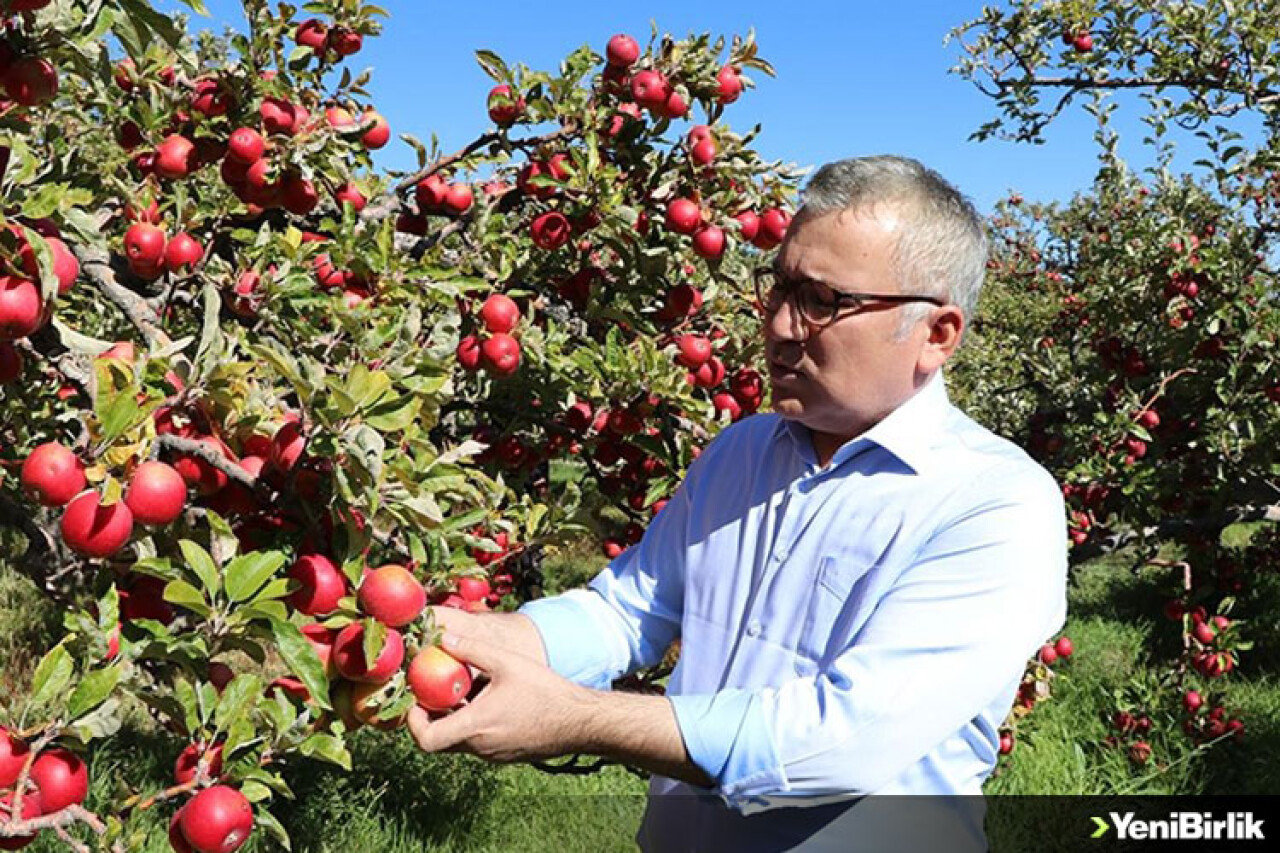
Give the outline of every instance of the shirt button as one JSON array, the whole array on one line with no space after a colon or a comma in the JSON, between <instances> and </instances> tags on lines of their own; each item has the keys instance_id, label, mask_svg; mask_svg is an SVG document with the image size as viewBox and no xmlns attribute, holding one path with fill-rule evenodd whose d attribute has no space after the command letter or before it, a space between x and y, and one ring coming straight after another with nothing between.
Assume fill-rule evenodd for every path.
<instances>
[{"instance_id":1,"label":"shirt button","mask_svg":"<svg viewBox=\"0 0 1280 853\"><path fill-rule=\"evenodd\" d=\"M747 626L747 635L754 638L759 636L762 630L761 623L753 621Z\"/></svg>"},{"instance_id":2,"label":"shirt button","mask_svg":"<svg viewBox=\"0 0 1280 853\"><path fill-rule=\"evenodd\" d=\"M787 549L783 548L776 553L776 560L779 562L785 561L789 554Z\"/></svg>"}]
</instances>

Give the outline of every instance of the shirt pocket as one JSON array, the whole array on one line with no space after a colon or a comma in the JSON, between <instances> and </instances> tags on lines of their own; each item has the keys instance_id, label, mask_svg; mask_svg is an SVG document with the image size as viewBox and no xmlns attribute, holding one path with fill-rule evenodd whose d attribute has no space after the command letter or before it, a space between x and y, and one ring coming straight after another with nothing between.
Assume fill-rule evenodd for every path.
<instances>
[{"instance_id":1,"label":"shirt pocket","mask_svg":"<svg viewBox=\"0 0 1280 853\"><path fill-rule=\"evenodd\" d=\"M843 644L831 642L846 631L839 631L842 616L850 609L851 593L856 582L865 572L866 567L852 560L832 557L823 557L819 560L804 617L798 648L800 656L812 662L821 662L826 654Z\"/></svg>"}]
</instances>

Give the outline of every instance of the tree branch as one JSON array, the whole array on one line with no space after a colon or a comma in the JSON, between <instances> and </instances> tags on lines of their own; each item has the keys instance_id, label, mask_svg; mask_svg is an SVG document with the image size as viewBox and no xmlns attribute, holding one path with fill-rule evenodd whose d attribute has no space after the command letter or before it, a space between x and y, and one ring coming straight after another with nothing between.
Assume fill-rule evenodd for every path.
<instances>
[{"instance_id":1,"label":"tree branch","mask_svg":"<svg viewBox=\"0 0 1280 853\"><path fill-rule=\"evenodd\" d=\"M75 246L73 251L80 263L82 271L110 300L120 308L153 348L158 349L169 343L168 337L160 327L160 318L145 299L121 284L110 255L104 250L95 247Z\"/></svg>"}]
</instances>

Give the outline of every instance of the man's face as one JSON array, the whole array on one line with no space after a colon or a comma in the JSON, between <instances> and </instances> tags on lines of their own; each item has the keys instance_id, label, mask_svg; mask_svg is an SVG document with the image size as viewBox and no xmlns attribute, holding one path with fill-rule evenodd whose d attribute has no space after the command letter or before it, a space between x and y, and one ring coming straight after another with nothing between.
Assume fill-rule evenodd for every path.
<instances>
[{"instance_id":1,"label":"man's face","mask_svg":"<svg viewBox=\"0 0 1280 853\"><path fill-rule=\"evenodd\" d=\"M823 328L810 328L788 301L764 321L764 331L774 405L776 412L811 429L821 456L823 443L831 449L868 429L910 397L925 378L918 374L919 359L929 337L927 322L916 323L902 339L897 336L904 305L872 302L859 309L844 307L833 322ZM892 267L892 253L902 222L891 208L881 207L858 211L845 211L817 216L802 215L792 223L775 265L786 280L813 279L841 291L887 294L902 293Z\"/></svg>"}]
</instances>

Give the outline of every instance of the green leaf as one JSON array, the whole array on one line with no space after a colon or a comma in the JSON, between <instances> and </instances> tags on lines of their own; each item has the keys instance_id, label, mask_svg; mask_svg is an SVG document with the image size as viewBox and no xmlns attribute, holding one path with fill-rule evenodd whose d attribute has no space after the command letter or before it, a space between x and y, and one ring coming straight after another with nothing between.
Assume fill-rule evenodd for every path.
<instances>
[{"instance_id":1,"label":"green leaf","mask_svg":"<svg viewBox=\"0 0 1280 853\"><path fill-rule=\"evenodd\" d=\"M404 431L417 419L421 403L417 397L405 396L384 400L368 410L365 416L366 424L383 433Z\"/></svg>"},{"instance_id":2,"label":"green leaf","mask_svg":"<svg viewBox=\"0 0 1280 853\"><path fill-rule=\"evenodd\" d=\"M78 719L99 706L111 695L121 678L121 669L118 664L98 670L92 671L85 676L75 688L68 703L68 717L72 720Z\"/></svg>"},{"instance_id":3,"label":"green leaf","mask_svg":"<svg viewBox=\"0 0 1280 853\"><path fill-rule=\"evenodd\" d=\"M201 546L193 541L184 539L178 543L187 564L196 574L204 588L208 598L212 599L221 589L220 574L217 565L210 554Z\"/></svg>"},{"instance_id":4,"label":"green leaf","mask_svg":"<svg viewBox=\"0 0 1280 853\"><path fill-rule=\"evenodd\" d=\"M510 71L501 57L491 51L482 49L476 51L476 58L483 71L497 82L508 82L512 79Z\"/></svg>"},{"instance_id":5,"label":"green leaf","mask_svg":"<svg viewBox=\"0 0 1280 853\"><path fill-rule=\"evenodd\" d=\"M112 583L107 589L103 596L97 601L97 608L98 618L97 623L99 631L108 635L116 630L119 619L119 595L117 587Z\"/></svg>"},{"instance_id":6,"label":"green leaf","mask_svg":"<svg viewBox=\"0 0 1280 853\"><path fill-rule=\"evenodd\" d=\"M382 652L386 643L387 629L381 622L374 619L364 619L363 650L367 667L372 667Z\"/></svg>"},{"instance_id":7,"label":"green leaf","mask_svg":"<svg viewBox=\"0 0 1280 853\"><path fill-rule=\"evenodd\" d=\"M284 563L286 559L284 553L277 551L269 552L252 552L236 558L226 567L226 588L229 599L233 602L243 601L253 596Z\"/></svg>"},{"instance_id":8,"label":"green leaf","mask_svg":"<svg viewBox=\"0 0 1280 853\"><path fill-rule=\"evenodd\" d=\"M221 328L221 297L218 287L211 281L207 281L203 289L203 320L201 336L195 357L195 372L197 377L204 377L221 362L223 354L223 336Z\"/></svg>"},{"instance_id":9,"label":"green leaf","mask_svg":"<svg viewBox=\"0 0 1280 853\"><path fill-rule=\"evenodd\" d=\"M272 622L272 632L277 650L293 674L302 681L310 693L313 701L323 709L331 709L328 692L329 686L324 667L311 643L302 633L298 626L281 618Z\"/></svg>"},{"instance_id":10,"label":"green leaf","mask_svg":"<svg viewBox=\"0 0 1280 853\"><path fill-rule=\"evenodd\" d=\"M300 744L298 748L300 753L305 756L318 758L338 766L348 771L352 770L351 756L343 740L335 736L323 733L318 733L309 737Z\"/></svg>"},{"instance_id":11,"label":"green leaf","mask_svg":"<svg viewBox=\"0 0 1280 853\"><path fill-rule=\"evenodd\" d=\"M291 841L287 831L274 815L265 809L260 808L255 810L254 820L256 824L264 828L268 835L287 851L292 850Z\"/></svg>"},{"instance_id":12,"label":"green leaf","mask_svg":"<svg viewBox=\"0 0 1280 853\"><path fill-rule=\"evenodd\" d=\"M1220 544L1225 547L1239 549L1247 548L1257 533L1270 527L1271 523L1263 521L1257 522L1242 522L1230 525L1223 529L1220 535Z\"/></svg>"},{"instance_id":13,"label":"green leaf","mask_svg":"<svg viewBox=\"0 0 1280 853\"><path fill-rule=\"evenodd\" d=\"M252 600L253 603L267 602L284 598L290 594L292 586L292 580L286 577L272 580L255 595Z\"/></svg>"},{"instance_id":14,"label":"green leaf","mask_svg":"<svg viewBox=\"0 0 1280 853\"><path fill-rule=\"evenodd\" d=\"M141 420L146 417L146 413L140 408L136 398L138 388L130 383L116 392L99 396L95 403L95 412L101 425L101 443L107 446Z\"/></svg>"},{"instance_id":15,"label":"green leaf","mask_svg":"<svg viewBox=\"0 0 1280 853\"><path fill-rule=\"evenodd\" d=\"M178 580L169 582L164 588L164 599L169 602L188 609L202 617L206 617L211 614L212 610L203 593L187 581Z\"/></svg>"},{"instance_id":16,"label":"green leaf","mask_svg":"<svg viewBox=\"0 0 1280 853\"><path fill-rule=\"evenodd\" d=\"M120 6L138 30L141 36L139 48L144 41L148 30L158 36L172 48L176 50L180 48L183 37L183 33L171 19L150 7L144 0L118 0ZM137 55L142 55L143 51L140 49Z\"/></svg>"},{"instance_id":17,"label":"green leaf","mask_svg":"<svg viewBox=\"0 0 1280 853\"><path fill-rule=\"evenodd\" d=\"M177 680L174 686L173 694L176 700L180 703L183 715L182 721L188 733L195 732L201 728L205 719L195 686L185 677Z\"/></svg>"},{"instance_id":18,"label":"green leaf","mask_svg":"<svg viewBox=\"0 0 1280 853\"><path fill-rule=\"evenodd\" d=\"M224 689L218 702L215 714L215 725L219 731L227 731L247 714L251 707L263 693L262 680L254 673L241 673L236 675Z\"/></svg>"},{"instance_id":19,"label":"green leaf","mask_svg":"<svg viewBox=\"0 0 1280 853\"><path fill-rule=\"evenodd\" d=\"M70 654L61 643L48 652L41 660L36 669L30 690L29 706L34 708L45 705L55 696L63 693L69 684L74 673L74 664Z\"/></svg>"}]
</instances>

